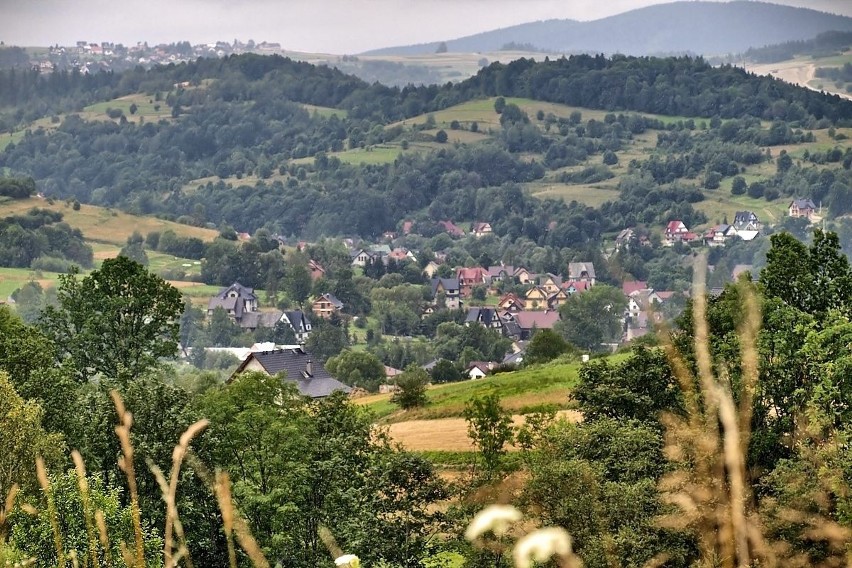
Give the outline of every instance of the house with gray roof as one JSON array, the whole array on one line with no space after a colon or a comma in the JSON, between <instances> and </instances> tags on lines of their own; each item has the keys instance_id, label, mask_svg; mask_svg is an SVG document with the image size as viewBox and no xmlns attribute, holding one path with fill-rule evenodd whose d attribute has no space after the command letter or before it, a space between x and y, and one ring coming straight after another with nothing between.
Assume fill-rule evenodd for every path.
<instances>
[{"instance_id":1,"label":"house with gray roof","mask_svg":"<svg viewBox=\"0 0 852 568\"><path fill-rule=\"evenodd\" d=\"M284 311L279 321L289 326L293 332L298 343L302 344L306 342L311 330L311 323L303 311L295 310L293 311Z\"/></svg>"},{"instance_id":2,"label":"house with gray roof","mask_svg":"<svg viewBox=\"0 0 852 568\"><path fill-rule=\"evenodd\" d=\"M458 278L434 278L430 281L431 287L431 298L437 303L439 294L443 294L444 298L444 305L439 307L444 307L448 309L459 309L462 303L460 297L460 282Z\"/></svg>"},{"instance_id":3,"label":"house with gray roof","mask_svg":"<svg viewBox=\"0 0 852 568\"><path fill-rule=\"evenodd\" d=\"M319 361L315 361L312 355L300 347L279 349L250 353L231 376L229 381L237 380L241 373L251 371L263 372L269 375L282 375L282 380L294 383L301 395L312 398L321 398L326 397L337 391L349 393L351 388L334 378L323 366Z\"/></svg>"},{"instance_id":4,"label":"house with gray roof","mask_svg":"<svg viewBox=\"0 0 852 568\"><path fill-rule=\"evenodd\" d=\"M596 279L595 268L593 262L571 262L568 266L568 280L575 282L586 281L593 285L595 284Z\"/></svg>"},{"instance_id":5,"label":"house with gray roof","mask_svg":"<svg viewBox=\"0 0 852 568\"><path fill-rule=\"evenodd\" d=\"M243 319L244 315L258 310L258 300L253 289L243 286L237 282L230 286L222 289L214 297L209 300L207 313L209 317L217 307L225 310L228 315L238 323Z\"/></svg>"}]
</instances>

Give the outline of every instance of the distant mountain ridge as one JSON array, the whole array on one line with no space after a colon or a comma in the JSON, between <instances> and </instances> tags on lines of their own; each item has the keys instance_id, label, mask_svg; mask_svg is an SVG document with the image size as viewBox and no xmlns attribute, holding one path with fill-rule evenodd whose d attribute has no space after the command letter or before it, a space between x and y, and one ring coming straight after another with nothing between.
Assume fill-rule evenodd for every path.
<instances>
[{"instance_id":1,"label":"distant mountain ridge","mask_svg":"<svg viewBox=\"0 0 852 568\"><path fill-rule=\"evenodd\" d=\"M542 50L563 53L585 52L594 53L620 53L637 56L688 53L704 55L719 55L744 52L748 49L792 41L807 40L827 31L852 31L852 18L818 11L763 2L738 0L733 2L683 1L649 6L602 19L586 22L574 20L551 20L527 23L446 41L448 52L483 52L499 50L508 43L531 44ZM442 41L429 43L385 48L371 51L367 55L410 55L434 53Z\"/></svg>"}]
</instances>

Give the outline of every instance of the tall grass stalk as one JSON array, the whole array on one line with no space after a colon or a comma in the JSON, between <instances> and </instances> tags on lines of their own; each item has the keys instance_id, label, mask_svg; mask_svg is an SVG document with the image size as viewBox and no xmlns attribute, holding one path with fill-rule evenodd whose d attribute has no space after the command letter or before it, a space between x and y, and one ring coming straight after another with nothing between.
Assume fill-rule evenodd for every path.
<instances>
[{"instance_id":1,"label":"tall grass stalk","mask_svg":"<svg viewBox=\"0 0 852 568\"><path fill-rule=\"evenodd\" d=\"M89 487L86 475L85 465L81 455L76 449L72 453L72 457L77 475L78 484L83 512L84 521L86 528L89 553L93 568L99 565L98 559L96 530L89 498Z\"/></svg>"},{"instance_id":2,"label":"tall grass stalk","mask_svg":"<svg viewBox=\"0 0 852 568\"><path fill-rule=\"evenodd\" d=\"M127 479L131 500L131 511L135 540L135 553L131 557L134 561L128 562L130 552L123 549L122 553L128 566L134 566L138 568L145 568L143 537L141 522L141 514L133 458L134 450L129 436L133 421L131 413L126 410L122 399L117 391L113 390L110 394L114 402L120 423L114 428L122 448L122 454L119 458L118 463L120 469L124 472Z\"/></svg>"}]
</instances>

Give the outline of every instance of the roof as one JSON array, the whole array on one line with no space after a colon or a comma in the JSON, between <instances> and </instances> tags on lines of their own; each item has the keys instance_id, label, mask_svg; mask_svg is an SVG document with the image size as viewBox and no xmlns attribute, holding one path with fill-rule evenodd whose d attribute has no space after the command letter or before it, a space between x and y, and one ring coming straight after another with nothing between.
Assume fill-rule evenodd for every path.
<instances>
[{"instance_id":1,"label":"roof","mask_svg":"<svg viewBox=\"0 0 852 568\"><path fill-rule=\"evenodd\" d=\"M495 277L499 277L501 273L505 273L506 275L513 276L515 271L515 267L510 265L497 265L493 266L489 266L486 271L488 275L493 278Z\"/></svg>"},{"instance_id":2,"label":"roof","mask_svg":"<svg viewBox=\"0 0 852 568\"><path fill-rule=\"evenodd\" d=\"M472 267L468 268L458 268L457 275L460 280L466 280L483 281L485 276L487 273L483 268L479 267Z\"/></svg>"},{"instance_id":3,"label":"roof","mask_svg":"<svg viewBox=\"0 0 852 568\"><path fill-rule=\"evenodd\" d=\"M681 220L673 220L668 223L666 229L667 232L674 232L679 230L681 226L686 227Z\"/></svg>"},{"instance_id":4,"label":"roof","mask_svg":"<svg viewBox=\"0 0 852 568\"><path fill-rule=\"evenodd\" d=\"M298 332L302 325L309 325L310 321L303 311L295 310L293 311L284 311L282 317L286 319L294 330Z\"/></svg>"},{"instance_id":5,"label":"roof","mask_svg":"<svg viewBox=\"0 0 852 568\"><path fill-rule=\"evenodd\" d=\"M458 291L460 287L458 278L434 278L430 281L431 285L431 291L433 298L437 293L439 282L443 290L454 290Z\"/></svg>"},{"instance_id":6,"label":"roof","mask_svg":"<svg viewBox=\"0 0 852 568\"><path fill-rule=\"evenodd\" d=\"M285 380L293 382L301 395L313 398L319 398L327 396L336 391L350 392L351 388L332 377L319 361L314 361L312 355L300 348L289 348L251 353L232 375L232 379L242 372L251 360L256 360L268 374L273 375L285 372ZM307 372L309 367L311 372Z\"/></svg>"},{"instance_id":7,"label":"roof","mask_svg":"<svg viewBox=\"0 0 852 568\"><path fill-rule=\"evenodd\" d=\"M644 289L648 287L646 281L632 281L628 282L624 282L622 285L622 290L625 295L628 296L633 292Z\"/></svg>"},{"instance_id":8,"label":"roof","mask_svg":"<svg viewBox=\"0 0 852 568\"><path fill-rule=\"evenodd\" d=\"M584 272L586 273L588 278L596 278L594 266L592 262L573 262L568 264L569 279L581 279Z\"/></svg>"},{"instance_id":9,"label":"roof","mask_svg":"<svg viewBox=\"0 0 852 568\"><path fill-rule=\"evenodd\" d=\"M239 327L249 329L264 328L273 328L281 319L283 312L276 310L275 311L261 312L245 312L239 322Z\"/></svg>"},{"instance_id":10,"label":"roof","mask_svg":"<svg viewBox=\"0 0 852 568\"><path fill-rule=\"evenodd\" d=\"M751 222L758 222L758 217L754 212L745 210L746 211L739 211L735 212L733 224Z\"/></svg>"},{"instance_id":11,"label":"roof","mask_svg":"<svg viewBox=\"0 0 852 568\"><path fill-rule=\"evenodd\" d=\"M486 222L475 222L472 226L472 231L475 232L480 232L486 230L491 230L491 226L490 223Z\"/></svg>"},{"instance_id":12,"label":"roof","mask_svg":"<svg viewBox=\"0 0 852 568\"><path fill-rule=\"evenodd\" d=\"M388 378L392 378L402 374L404 371L385 365L384 368L386 377Z\"/></svg>"},{"instance_id":13,"label":"roof","mask_svg":"<svg viewBox=\"0 0 852 568\"><path fill-rule=\"evenodd\" d=\"M534 327L538 329L552 329L554 325L559 319L559 315L557 311L547 310L549 311L521 311L514 314L514 319L521 329L531 329Z\"/></svg>"},{"instance_id":14,"label":"roof","mask_svg":"<svg viewBox=\"0 0 852 568\"><path fill-rule=\"evenodd\" d=\"M343 309L343 303L331 293L325 293L315 300L315 303L320 300L324 300L330 303L337 309Z\"/></svg>"},{"instance_id":15,"label":"roof","mask_svg":"<svg viewBox=\"0 0 852 568\"><path fill-rule=\"evenodd\" d=\"M816 209L815 205L811 199L796 199L791 202L790 206L795 206L799 209Z\"/></svg>"},{"instance_id":16,"label":"roof","mask_svg":"<svg viewBox=\"0 0 852 568\"><path fill-rule=\"evenodd\" d=\"M578 281L574 282L569 282L564 285L564 289L568 290L573 287L576 292L582 292L586 291L592 287L591 282L585 281Z\"/></svg>"},{"instance_id":17,"label":"roof","mask_svg":"<svg viewBox=\"0 0 852 568\"><path fill-rule=\"evenodd\" d=\"M464 236L465 232L451 221L446 220L444 221L440 221L438 222L444 229L448 234L459 237Z\"/></svg>"},{"instance_id":18,"label":"roof","mask_svg":"<svg viewBox=\"0 0 852 568\"><path fill-rule=\"evenodd\" d=\"M481 323L486 326L490 326L494 321L500 319L496 310L492 308L479 308L475 307L469 309L466 316L465 323Z\"/></svg>"}]
</instances>

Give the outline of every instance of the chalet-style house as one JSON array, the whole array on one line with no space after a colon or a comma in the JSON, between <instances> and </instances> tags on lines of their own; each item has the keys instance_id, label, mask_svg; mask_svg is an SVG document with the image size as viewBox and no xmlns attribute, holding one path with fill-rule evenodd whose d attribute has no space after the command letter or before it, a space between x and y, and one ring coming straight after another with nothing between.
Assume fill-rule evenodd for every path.
<instances>
[{"instance_id":1,"label":"chalet-style house","mask_svg":"<svg viewBox=\"0 0 852 568\"><path fill-rule=\"evenodd\" d=\"M403 248L393 249L388 255L388 258L393 260L397 262L401 262L416 261L416 257L410 250Z\"/></svg>"},{"instance_id":2,"label":"chalet-style house","mask_svg":"<svg viewBox=\"0 0 852 568\"><path fill-rule=\"evenodd\" d=\"M481 237L492 234L492 228L489 222L476 222L472 224L471 234L477 237Z\"/></svg>"},{"instance_id":3,"label":"chalet-style house","mask_svg":"<svg viewBox=\"0 0 852 568\"><path fill-rule=\"evenodd\" d=\"M351 388L332 377L319 361L314 361L312 356L301 348L289 348L250 353L231 376L229 381L238 380L241 373L249 371L257 371L272 375L283 373L283 380L294 383L302 396L313 398L321 398L329 396L335 391L350 392Z\"/></svg>"},{"instance_id":4,"label":"chalet-style house","mask_svg":"<svg viewBox=\"0 0 852 568\"><path fill-rule=\"evenodd\" d=\"M538 286L536 286L527 291L524 300L524 310L527 311L543 310L547 309L549 295L546 290Z\"/></svg>"},{"instance_id":5,"label":"chalet-style house","mask_svg":"<svg viewBox=\"0 0 852 568\"><path fill-rule=\"evenodd\" d=\"M446 233L455 238L460 238L465 236L465 232L451 221L447 220L443 221L439 221L438 224L441 225Z\"/></svg>"},{"instance_id":6,"label":"chalet-style house","mask_svg":"<svg viewBox=\"0 0 852 568\"><path fill-rule=\"evenodd\" d=\"M460 284L458 278L433 278L431 281L431 296L435 305L437 305L439 296L443 295L443 306L436 306L440 308L443 307L447 309L455 310L460 308L462 304L460 292Z\"/></svg>"},{"instance_id":7,"label":"chalet-style house","mask_svg":"<svg viewBox=\"0 0 852 568\"><path fill-rule=\"evenodd\" d=\"M744 231L760 231L763 227L759 220L758 216L754 213L750 211L736 211L732 224L737 231L737 232Z\"/></svg>"},{"instance_id":8,"label":"chalet-style house","mask_svg":"<svg viewBox=\"0 0 852 568\"><path fill-rule=\"evenodd\" d=\"M704 236L705 244L709 246L723 246L731 239L737 236L737 230L732 225L724 224L719 224L707 230Z\"/></svg>"},{"instance_id":9,"label":"chalet-style house","mask_svg":"<svg viewBox=\"0 0 852 568\"><path fill-rule=\"evenodd\" d=\"M258 300L253 289L243 286L237 282L230 286L222 289L214 297L209 300L207 312L208 316L212 315L213 311L217 308L222 308L235 322L239 323L242 319L244 314L258 311Z\"/></svg>"},{"instance_id":10,"label":"chalet-style house","mask_svg":"<svg viewBox=\"0 0 852 568\"><path fill-rule=\"evenodd\" d=\"M565 290L560 288L555 292L548 297L548 308L554 310L558 309L562 305L567 302L571 295Z\"/></svg>"},{"instance_id":11,"label":"chalet-style house","mask_svg":"<svg viewBox=\"0 0 852 568\"><path fill-rule=\"evenodd\" d=\"M627 228L620 231L615 240L615 251L628 250L636 241L636 234L633 228Z\"/></svg>"},{"instance_id":12,"label":"chalet-style house","mask_svg":"<svg viewBox=\"0 0 852 568\"><path fill-rule=\"evenodd\" d=\"M471 361L466 368L465 373L469 379L480 379L487 376L494 366L492 363L481 361Z\"/></svg>"},{"instance_id":13,"label":"chalet-style house","mask_svg":"<svg viewBox=\"0 0 852 568\"><path fill-rule=\"evenodd\" d=\"M329 319L334 314L340 312L343 308L343 303L331 293L325 293L313 301L312 306L312 311L315 315L324 319Z\"/></svg>"},{"instance_id":14,"label":"chalet-style house","mask_svg":"<svg viewBox=\"0 0 852 568\"><path fill-rule=\"evenodd\" d=\"M788 213L790 217L799 218L804 218L811 220L816 212L816 207L812 200L808 199L795 199L790 204L788 208Z\"/></svg>"},{"instance_id":15,"label":"chalet-style house","mask_svg":"<svg viewBox=\"0 0 852 568\"><path fill-rule=\"evenodd\" d=\"M525 309L525 304L523 300L514 293L508 293L501 297L497 305L498 309L503 311L516 312L521 311Z\"/></svg>"},{"instance_id":16,"label":"chalet-style house","mask_svg":"<svg viewBox=\"0 0 852 568\"><path fill-rule=\"evenodd\" d=\"M486 270L480 267L473 267L471 268L460 268L457 272L457 277L459 281L461 293L462 297L468 297L471 293L474 286L481 285L487 285L489 281Z\"/></svg>"},{"instance_id":17,"label":"chalet-style house","mask_svg":"<svg viewBox=\"0 0 852 568\"><path fill-rule=\"evenodd\" d=\"M596 276L594 264L590 262L571 262L568 266L568 279L573 282L588 282L592 285L594 285L596 281Z\"/></svg>"},{"instance_id":18,"label":"chalet-style house","mask_svg":"<svg viewBox=\"0 0 852 568\"><path fill-rule=\"evenodd\" d=\"M350 254L352 260L351 262L352 266L365 267L366 265L375 261L378 255L370 251L363 249L359 249Z\"/></svg>"},{"instance_id":19,"label":"chalet-style house","mask_svg":"<svg viewBox=\"0 0 852 568\"><path fill-rule=\"evenodd\" d=\"M669 246L682 239L683 235L689 232L685 224L681 221L677 220L673 220L668 223L665 229L664 234L666 244Z\"/></svg>"},{"instance_id":20,"label":"chalet-style house","mask_svg":"<svg viewBox=\"0 0 852 568\"><path fill-rule=\"evenodd\" d=\"M510 281L514 280L515 267L508 265L502 265L489 266L486 271L489 282L493 285L499 282Z\"/></svg>"},{"instance_id":21,"label":"chalet-style house","mask_svg":"<svg viewBox=\"0 0 852 568\"><path fill-rule=\"evenodd\" d=\"M553 295L560 291L562 286L562 277L549 273L543 274L538 277L539 284L538 285L546 291L548 295Z\"/></svg>"},{"instance_id":22,"label":"chalet-style house","mask_svg":"<svg viewBox=\"0 0 852 568\"><path fill-rule=\"evenodd\" d=\"M523 285L529 284L531 282L535 279L535 275L527 270L526 268L521 267L517 267L514 272L513 277L517 282Z\"/></svg>"},{"instance_id":23,"label":"chalet-style house","mask_svg":"<svg viewBox=\"0 0 852 568\"><path fill-rule=\"evenodd\" d=\"M473 325L479 325L484 327L501 331L503 326L503 321L499 314L498 310L491 308L485 308L473 307L468 310L464 323L465 326L469 327Z\"/></svg>"},{"instance_id":24,"label":"chalet-style house","mask_svg":"<svg viewBox=\"0 0 852 568\"><path fill-rule=\"evenodd\" d=\"M424 268L423 273L430 279L434 277L440 267L443 263L436 260L430 260Z\"/></svg>"},{"instance_id":25,"label":"chalet-style house","mask_svg":"<svg viewBox=\"0 0 852 568\"><path fill-rule=\"evenodd\" d=\"M279 321L286 325L288 325L293 332L298 343L302 344L306 342L311 330L311 325L310 321L302 311L294 310L296 311L284 311L281 316Z\"/></svg>"}]
</instances>

